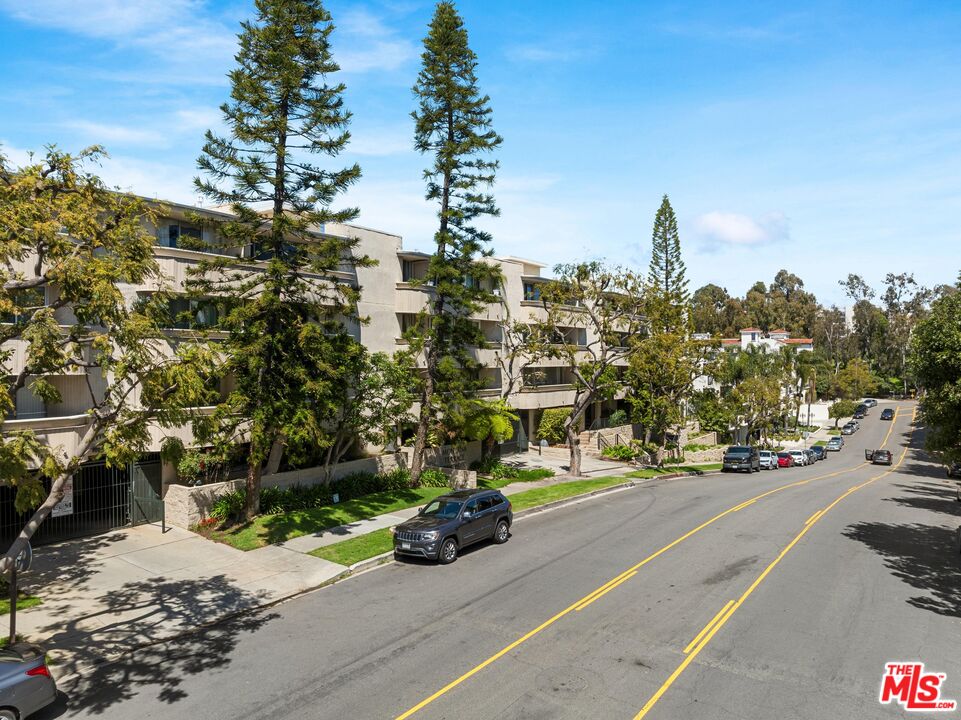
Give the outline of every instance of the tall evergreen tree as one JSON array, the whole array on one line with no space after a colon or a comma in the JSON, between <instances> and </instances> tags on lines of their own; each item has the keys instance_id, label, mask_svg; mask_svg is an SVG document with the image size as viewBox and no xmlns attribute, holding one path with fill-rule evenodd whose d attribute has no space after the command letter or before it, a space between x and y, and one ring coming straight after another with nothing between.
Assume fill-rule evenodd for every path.
<instances>
[{"instance_id":1,"label":"tall evergreen tree","mask_svg":"<svg viewBox=\"0 0 961 720\"><path fill-rule=\"evenodd\" d=\"M686 277L686 268L682 258L676 218L668 197L666 193L656 214L653 232L652 255L649 268L648 281L654 293L655 307L651 308L652 321L656 321L667 330L676 330L685 322L686 306L689 300L688 281Z\"/></svg>"},{"instance_id":2,"label":"tall evergreen tree","mask_svg":"<svg viewBox=\"0 0 961 720\"><path fill-rule=\"evenodd\" d=\"M230 72L231 100L221 108L230 136L221 138L209 131L198 164L205 178L194 181L204 196L231 207L236 219L221 224L222 256L202 262L192 276L192 290L221 304L220 330L226 330L224 373L234 377L234 388L213 416L196 427L199 438L215 445L249 440L246 515L258 514L260 479L265 461L291 431L302 436L304 427L323 428L310 420L313 407L322 407L337 373L324 364L332 334L342 330L344 318L355 317L358 292L338 274L353 264L370 264L368 259L355 257L356 240L320 234L324 223L349 221L357 215L357 209L331 210L333 199L361 176L357 165L329 171L311 162L311 155L335 156L347 145L350 114L343 106L344 84L327 82L339 69L330 52L331 17L319 0L256 0L256 21L242 23L235 69Z\"/></svg>"},{"instance_id":3,"label":"tall evergreen tree","mask_svg":"<svg viewBox=\"0 0 961 720\"><path fill-rule=\"evenodd\" d=\"M435 234L436 246L422 283L434 288L429 306L422 311L420 321L408 335L412 348L422 354L427 368L420 392L420 406L411 470L415 482L422 472L429 429L439 422L453 422L464 414L476 386L476 362L470 357L470 347L484 343L481 331L469 317L497 299L493 293L500 276L497 266L482 259L489 254L490 235L473 224L479 217L499 215L489 188L493 184L498 163L484 157L500 145L502 138L492 129L489 97L479 92L476 75L477 57L469 47L467 31L452 2L439 2L423 44L422 67L413 90L419 105L412 115L415 121L415 146L420 153L430 155L433 163L424 172L427 185L426 199L438 205L439 228Z\"/></svg>"}]
</instances>

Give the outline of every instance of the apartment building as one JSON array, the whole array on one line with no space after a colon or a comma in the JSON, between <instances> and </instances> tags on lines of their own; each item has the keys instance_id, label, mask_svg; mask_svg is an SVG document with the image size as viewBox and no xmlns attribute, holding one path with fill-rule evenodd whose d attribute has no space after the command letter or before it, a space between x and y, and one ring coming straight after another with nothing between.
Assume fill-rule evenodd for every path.
<instances>
[{"instance_id":1,"label":"apartment building","mask_svg":"<svg viewBox=\"0 0 961 720\"><path fill-rule=\"evenodd\" d=\"M406 343L402 335L433 296L431 286L410 282L425 275L430 255L405 249L401 236L354 225L330 224L317 228L317 233L359 239L357 252L377 261L369 268L346 268L337 279L361 288L360 313L368 322L349 326L349 331L372 351L393 352ZM472 352L481 366L482 396L503 396L507 380L502 375L497 356L503 355L503 325L510 319L521 322L545 317L539 287L548 280L542 273L546 264L516 257L488 258L499 266L503 276L502 286L490 289L502 298L500 304L491 304L474 316L487 341ZM214 243L212 226L196 222L197 217L214 222L228 220L232 216L222 211L167 202L157 204L158 218L147 230L156 238L155 257L171 291L184 291L189 271L212 252L239 255L250 253L250 249L225 251ZM45 403L25 388L16 394L16 412L4 422L2 431L29 430L68 452L77 445L86 424L86 412L92 405L91 390L104 380L77 371L50 378L62 395L61 403ZM177 481L175 468L161 461L159 453L165 438L174 434L190 447L193 438L189 427L171 429L153 428L151 442L142 460L123 471L112 471L94 463L82 473L77 492L92 492L95 486L108 496L114 487L127 482L141 493L144 507L161 498L166 485ZM563 360L543 359L523 369L523 380L508 399L521 417L516 429L523 448L534 435L544 409L571 405L574 399L572 380ZM192 328L217 324L216 305L186 298L172 300L174 313L191 318L170 330L171 334L189 333ZM103 530L102 522L115 526L136 499L132 496L115 500L109 519L98 518L88 530ZM130 303L159 290L158 285L122 285L123 297ZM585 421L589 424L614 410L616 399L590 407ZM564 328L565 341L582 345L588 343L587 327ZM67 327L75 321L68 307L57 311L57 321ZM48 304L56 295L55 287L47 287L38 295L37 304ZM185 238L210 244L208 251L184 248ZM13 350L23 355L22 341ZM90 503L104 504L90 496Z\"/></svg>"},{"instance_id":2,"label":"apartment building","mask_svg":"<svg viewBox=\"0 0 961 720\"><path fill-rule=\"evenodd\" d=\"M720 343L721 349L731 352L745 351L751 348L760 349L768 353L775 353L786 347L790 347L798 351L813 351L814 345L812 338L792 338L787 330L781 329L772 330L765 333L761 328L750 327L739 330L739 337L733 338L721 338ZM719 390L717 381L708 375L701 375L695 379L694 390L712 389ZM706 340L712 339L708 333L698 333L691 336L695 339Z\"/></svg>"}]
</instances>

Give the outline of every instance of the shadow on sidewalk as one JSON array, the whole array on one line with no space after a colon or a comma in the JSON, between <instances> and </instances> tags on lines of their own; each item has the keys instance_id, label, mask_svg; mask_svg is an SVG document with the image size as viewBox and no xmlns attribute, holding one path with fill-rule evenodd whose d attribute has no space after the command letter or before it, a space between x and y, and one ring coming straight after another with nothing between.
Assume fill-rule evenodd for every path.
<instances>
[{"instance_id":1,"label":"shadow on sidewalk","mask_svg":"<svg viewBox=\"0 0 961 720\"><path fill-rule=\"evenodd\" d=\"M72 648L79 662L96 663L107 657L111 660L68 680L60 689L66 694L66 710L70 715L82 711L96 715L139 694L155 694L161 702L172 704L188 696L181 686L183 678L227 666L241 635L258 631L276 617L277 613L251 613L170 640L171 634L193 630L218 617L254 606L259 602L257 594L236 587L222 575L201 580L170 580L161 578L129 583L109 596L105 607L96 612L70 618L45 643L49 649L59 646Z\"/></svg>"}]
</instances>

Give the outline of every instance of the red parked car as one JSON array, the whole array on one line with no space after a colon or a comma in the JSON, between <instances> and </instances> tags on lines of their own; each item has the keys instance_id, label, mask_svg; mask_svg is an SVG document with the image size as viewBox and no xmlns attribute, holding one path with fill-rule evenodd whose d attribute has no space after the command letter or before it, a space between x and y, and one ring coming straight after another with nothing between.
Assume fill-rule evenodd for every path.
<instances>
[{"instance_id":1,"label":"red parked car","mask_svg":"<svg viewBox=\"0 0 961 720\"><path fill-rule=\"evenodd\" d=\"M777 454L778 466L782 468L785 467L791 467L795 465L794 460L792 456L789 452L779 452Z\"/></svg>"}]
</instances>

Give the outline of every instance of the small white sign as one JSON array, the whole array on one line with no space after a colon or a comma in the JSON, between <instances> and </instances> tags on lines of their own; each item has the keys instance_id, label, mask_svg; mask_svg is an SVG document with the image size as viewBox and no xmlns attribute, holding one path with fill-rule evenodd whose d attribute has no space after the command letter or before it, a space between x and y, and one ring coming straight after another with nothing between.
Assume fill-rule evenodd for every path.
<instances>
[{"instance_id":1,"label":"small white sign","mask_svg":"<svg viewBox=\"0 0 961 720\"><path fill-rule=\"evenodd\" d=\"M64 494L60 502L55 505L51 512L51 517L56 517L72 515L74 511L73 478L69 478L64 485Z\"/></svg>"}]
</instances>

